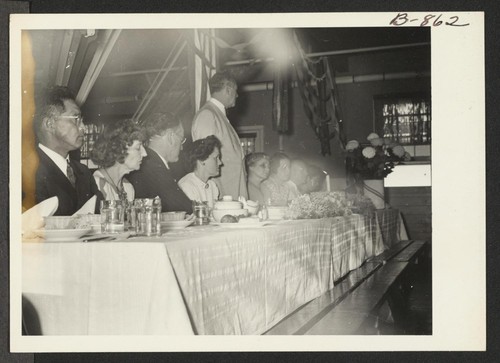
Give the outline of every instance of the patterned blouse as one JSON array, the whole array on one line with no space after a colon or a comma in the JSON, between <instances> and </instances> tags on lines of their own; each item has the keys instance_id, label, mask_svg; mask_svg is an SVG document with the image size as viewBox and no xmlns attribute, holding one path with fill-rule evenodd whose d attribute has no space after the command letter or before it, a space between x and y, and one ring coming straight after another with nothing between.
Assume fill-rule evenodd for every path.
<instances>
[{"instance_id":1,"label":"patterned blouse","mask_svg":"<svg viewBox=\"0 0 500 363\"><path fill-rule=\"evenodd\" d=\"M93 175L99 190L101 191L103 195L105 200L119 200L120 198L114 187L105 177L102 172L98 168ZM133 186L127 179L123 178L122 180L123 188L127 195L127 201L133 201L135 196L135 191Z\"/></svg>"},{"instance_id":2,"label":"patterned blouse","mask_svg":"<svg viewBox=\"0 0 500 363\"><path fill-rule=\"evenodd\" d=\"M290 187L287 182L280 182L273 174L270 177L261 183L261 189L263 194L266 199L270 199L271 205L280 206L286 206L293 197L291 192Z\"/></svg>"}]
</instances>

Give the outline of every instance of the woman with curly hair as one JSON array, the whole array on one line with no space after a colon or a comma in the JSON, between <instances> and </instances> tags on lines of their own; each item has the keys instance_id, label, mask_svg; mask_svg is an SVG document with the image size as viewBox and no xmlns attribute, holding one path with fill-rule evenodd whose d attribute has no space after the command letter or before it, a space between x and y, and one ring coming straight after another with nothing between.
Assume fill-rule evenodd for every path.
<instances>
[{"instance_id":1,"label":"woman with curly hair","mask_svg":"<svg viewBox=\"0 0 500 363\"><path fill-rule=\"evenodd\" d=\"M92 161L100 167L93 174L99 189L103 194L106 200L126 200L130 201L134 200L135 194L133 186L124 176L134 170L139 170L143 157L147 155L143 145L146 138L143 129L132 120L122 120L107 124L95 143L90 156Z\"/></svg>"},{"instance_id":2,"label":"woman with curly hair","mask_svg":"<svg viewBox=\"0 0 500 363\"><path fill-rule=\"evenodd\" d=\"M207 201L210 208L212 208L215 200L219 199L219 189L216 184L211 178L216 177L220 174L220 168L222 165L220 152L221 144L219 140L213 134L208 137L194 141L189 153L189 159L193 172L189 173L179 180L178 185L189 198L194 201Z\"/></svg>"}]
</instances>

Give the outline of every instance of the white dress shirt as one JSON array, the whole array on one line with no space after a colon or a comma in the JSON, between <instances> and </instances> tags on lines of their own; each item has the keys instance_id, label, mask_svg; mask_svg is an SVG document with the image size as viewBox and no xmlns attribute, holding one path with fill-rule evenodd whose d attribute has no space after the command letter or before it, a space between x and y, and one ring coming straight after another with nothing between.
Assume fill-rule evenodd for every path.
<instances>
[{"instance_id":1,"label":"white dress shirt","mask_svg":"<svg viewBox=\"0 0 500 363\"><path fill-rule=\"evenodd\" d=\"M45 146L43 144L39 143L38 145L41 150L52 160L63 173L67 178L67 167L69 159L69 157L65 158L61 156L61 155Z\"/></svg>"}]
</instances>

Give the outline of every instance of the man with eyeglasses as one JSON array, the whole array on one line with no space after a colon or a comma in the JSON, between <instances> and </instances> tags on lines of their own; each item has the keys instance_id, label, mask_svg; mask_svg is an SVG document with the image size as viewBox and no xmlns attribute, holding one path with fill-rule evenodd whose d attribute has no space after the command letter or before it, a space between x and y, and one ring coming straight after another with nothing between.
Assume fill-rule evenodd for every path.
<instances>
[{"instance_id":1,"label":"man with eyeglasses","mask_svg":"<svg viewBox=\"0 0 500 363\"><path fill-rule=\"evenodd\" d=\"M39 163L36 173L35 198L36 204L54 196L58 196L58 207L54 215L71 215L78 211L92 196L97 195L95 210L97 214L102 196L89 169L78 161L70 159L69 152L80 148L84 140L84 129L80 109L76 103L70 89L58 86L51 89L39 115L34 120L35 133L38 140L37 150L39 158Z\"/></svg>"},{"instance_id":2,"label":"man with eyeglasses","mask_svg":"<svg viewBox=\"0 0 500 363\"><path fill-rule=\"evenodd\" d=\"M177 183L178 181L172 169L172 163L179 161L179 154L186 139L184 136L184 130L180 119L169 113L156 113L149 116L142 124L147 133L148 140L148 147L146 147L147 156L143 158L140 169L129 174L127 178L134 186L136 198L153 198L158 196L162 199L162 212L173 211L185 211L192 214L192 202L179 187Z\"/></svg>"},{"instance_id":3,"label":"man with eyeglasses","mask_svg":"<svg viewBox=\"0 0 500 363\"><path fill-rule=\"evenodd\" d=\"M239 137L226 115L226 109L234 107L238 96L237 91L237 85L235 80L228 72L217 72L209 81L209 85L211 97L197 113L194 118L192 125L192 135L193 141L212 135L216 136L221 142L221 160L223 164L220 177L213 179L218 185L222 196L227 195L231 195L235 201L239 196L248 197L246 181L246 174L244 160L244 154Z\"/></svg>"}]
</instances>

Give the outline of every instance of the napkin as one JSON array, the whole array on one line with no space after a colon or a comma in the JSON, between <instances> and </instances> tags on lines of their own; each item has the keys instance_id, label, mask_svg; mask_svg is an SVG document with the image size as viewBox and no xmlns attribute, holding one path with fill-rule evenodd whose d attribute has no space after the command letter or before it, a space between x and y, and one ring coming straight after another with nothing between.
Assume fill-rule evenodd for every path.
<instances>
[{"instance_id":1,"label":"napkin","mask_svg":"<svg viewBox=\"0 0 500 363\"><path fill-rule=\"evenodd\" d=\"M75 216L81 214L94 214L95 211L96 197L95 195L89 199L78 211L73 214L73 216Z\"/></svg>"},{"instance_id":2,"label":"napkin","mask_svg":"<svg viewBox=\"0 0 500 363\"><path fill-rule=\"evenodd\" d=\"M50 216L54 214L58 207L58 198L55 196L45 200L26 211L22 215L22 228L23 238L30 239L28 238L33 238L36 236L33 231L42 228L44 225L44 217Z\"/></svg>"}]
</instances>

